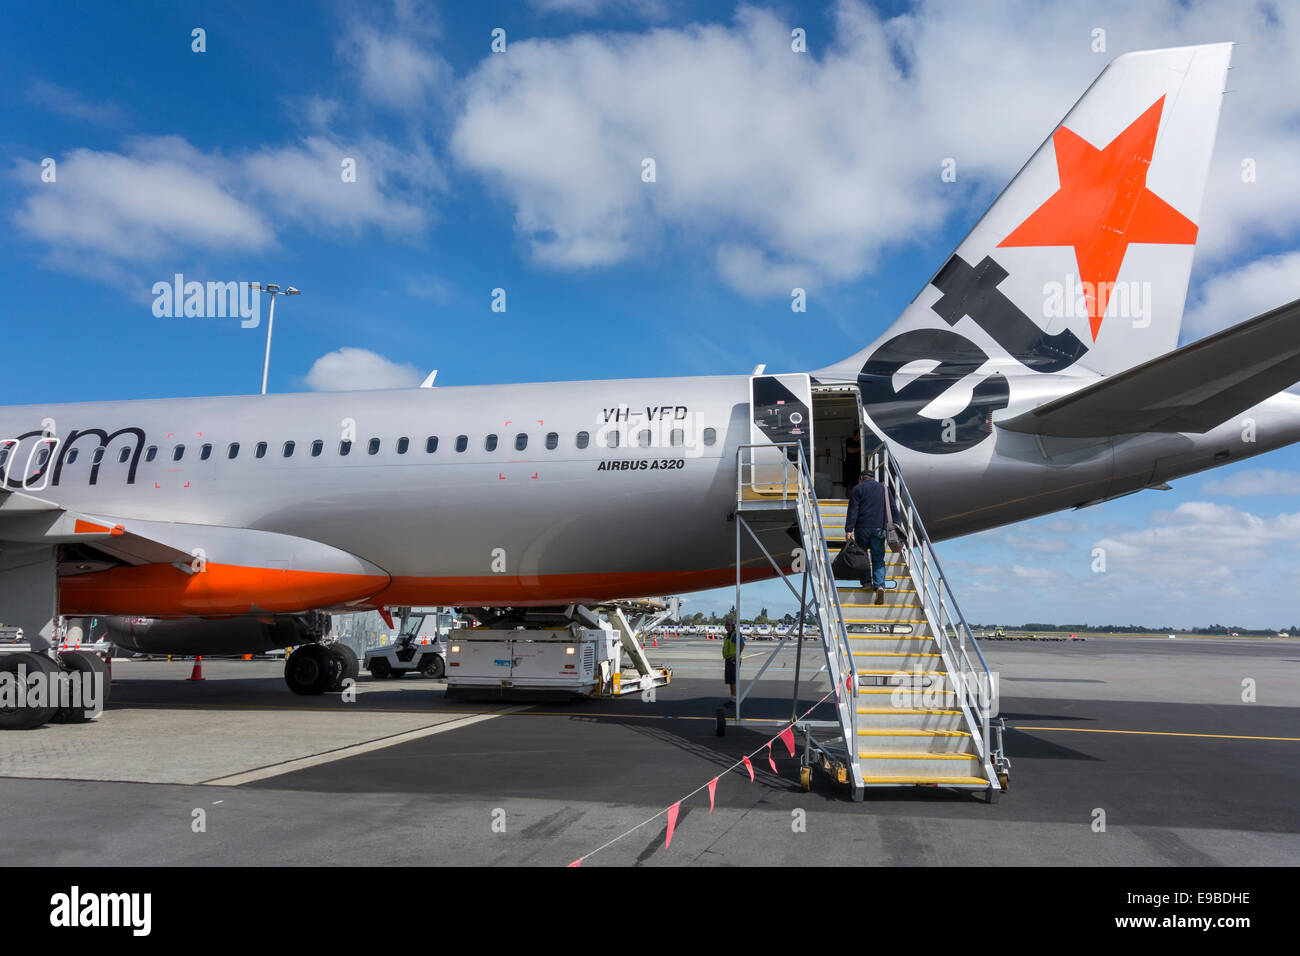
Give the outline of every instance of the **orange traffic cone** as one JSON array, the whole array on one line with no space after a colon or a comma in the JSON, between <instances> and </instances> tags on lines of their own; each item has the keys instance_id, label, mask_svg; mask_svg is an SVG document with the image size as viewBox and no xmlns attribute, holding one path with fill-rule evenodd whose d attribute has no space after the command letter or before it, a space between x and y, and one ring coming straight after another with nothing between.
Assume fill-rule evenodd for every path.
<instances>
[{"instance_id":1,"label":"orange traffic cone","mask_svg":"<svg viewBox=\"0 0 1300 956\"><path fill-rule=\"evenodd\" d=\"M191 681L200 681L204 680L202 673L201 660L202 660L201 656L197 656L191 674L188 680Z\"/></svg>"},{"instance_id":2,"label":"orange traffic cone","mask_svg":"<svg viewBox=\"0 0 1300 956\"><path fill-rule=\"evenodd\" d=\"M657 648L658 647L657 636L653 639L653 647Z\"/></svg>"}]
</instances>

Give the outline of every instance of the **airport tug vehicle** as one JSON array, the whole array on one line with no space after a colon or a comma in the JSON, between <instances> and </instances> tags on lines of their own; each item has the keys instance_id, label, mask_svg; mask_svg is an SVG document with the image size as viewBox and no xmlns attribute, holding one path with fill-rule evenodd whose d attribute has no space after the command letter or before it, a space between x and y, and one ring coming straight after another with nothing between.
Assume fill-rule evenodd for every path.
<instances>
[{"instance_id":1,"label":"airport tug vehicle","mask_svg":"<svg viewBox=\"0 0 1300 956\"><path fill-rule=\"evenodd\" d=\"M446 670L445 647L440 643L420 643L414 633L402 634L394 644L371 648L365 651L364 666L374 678L401 678L410 673L418 673L428 678L443 679Z\"/></svg>"}]
</instances>

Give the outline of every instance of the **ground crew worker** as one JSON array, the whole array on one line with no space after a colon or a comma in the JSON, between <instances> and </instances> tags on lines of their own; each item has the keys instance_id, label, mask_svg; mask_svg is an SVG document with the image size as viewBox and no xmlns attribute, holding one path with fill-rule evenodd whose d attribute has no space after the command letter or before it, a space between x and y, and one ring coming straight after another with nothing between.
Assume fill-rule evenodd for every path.
<instances>
[{"instance_id":1,"label":"ground crew worker","mask_svg":"<svg viewBox=\"0 0 1300 956\"><path fill-rule=\"evenodd\" d=\"M731 696L724 706L734 708L737 695L737 674L740 658L743 653L744 641L743 636L737 634L736 620L729 615L724 621L725 633L722 648L722 653L724 661L724 681L728 686Z\"/></svg>"}]
</instances>

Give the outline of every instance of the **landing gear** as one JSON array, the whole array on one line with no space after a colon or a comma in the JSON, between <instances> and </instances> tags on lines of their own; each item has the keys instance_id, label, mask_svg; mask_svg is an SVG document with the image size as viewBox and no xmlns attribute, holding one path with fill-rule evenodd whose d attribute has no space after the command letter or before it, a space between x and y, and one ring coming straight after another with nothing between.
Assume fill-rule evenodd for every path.
<instances>
[{"instance_id":1,"label":"landing gear","mask_svg":"<svg viewBox=\"0 0 1300 956\"><path fill-rule=\"evenodd\" d=\"M59 672L57 665L44 654L29 652L20 652L0 656L0 674L8 674L13 676L2 679L7 686L0 695L0 729L26 730L42 726L54 718L59 708L55 706L30 706L25 698L28 692L35 692L43 686L42 695L47 693L56 686L56 679ZM17 692L20 679L23 686L23 699L19 699Z\"/></svg>"},{"instance_id":2,"label":"landing gear","mask_svg":"<svg viewBox=\"0 0 1300 956\"><path fill-rule=\"evenodd\" d=\"M319 695L329 690L334 681L336 672L342 665L324 645L313 643L300 646L290 654L285 667L285 681L293 692L302 695Z\"/></svg>"},{"instance_id":3,"label":"landing gear","mask_svg":"<svg viewBox=\"0 0 1300 956\"><path fill-rule=\"evenodd\" d=\"M60 654L61 667L72 676L80 680L82 675L89 674L94 692L103 696L98 702L100 710L107 704L110 692L111 680L111 672L108 664L96 653L85 651L65 651ZM94 718L87 715L88 707L83 705L89 702L81 701L83 706L67 706L59 708L54 720L61 723L84 723Z\"/></svg>"},{"instance_id":4,"label":"landing gear","mask_svg":"<svg viewBox=\"0 0 1300 956\"><path fill-rule=\"evenodd\" d=\"M359 661L354 651L347 645L340 643L323 645L330 658L331 665L331 679L328 690L332 692L343 690L345 683L349 680L355 681L359 673Z\"/></svg>"}]
</instances>

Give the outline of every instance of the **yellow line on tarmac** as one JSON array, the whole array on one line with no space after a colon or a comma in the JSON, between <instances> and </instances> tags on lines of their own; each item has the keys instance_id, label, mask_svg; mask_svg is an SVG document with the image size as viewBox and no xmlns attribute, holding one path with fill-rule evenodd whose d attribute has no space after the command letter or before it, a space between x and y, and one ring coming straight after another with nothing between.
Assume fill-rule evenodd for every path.
<instances>
[{"instance_id":1,"label":"yellow line on tarmac","mask_svg":"<svg viewBox=\"0 0 1300 956\"><path fill-rule=\"evenodd\" d=\"M1032 731L1051 731L1161 736L1226 739L1300 742L1300 737L1284 737L1214 734L1146 731L1134 730L1118 730L1085 728L1030 726L1015 725L1009 729Z\"/></svg>"}]
</instances>

